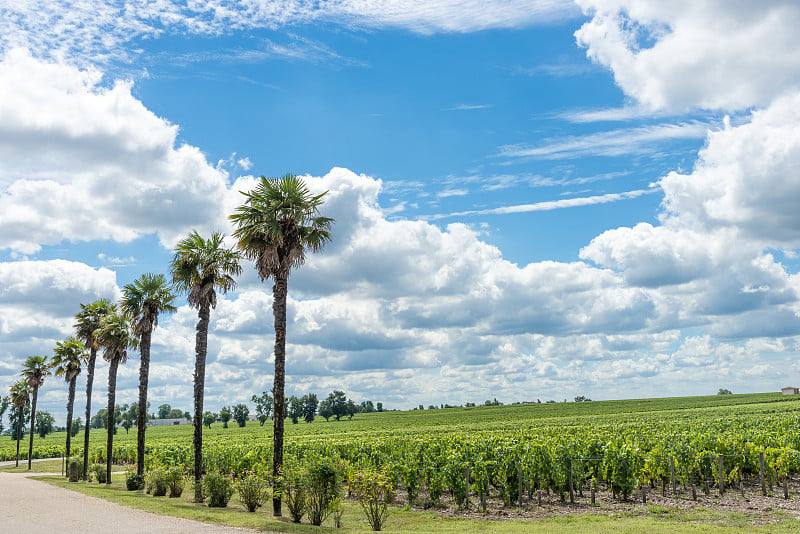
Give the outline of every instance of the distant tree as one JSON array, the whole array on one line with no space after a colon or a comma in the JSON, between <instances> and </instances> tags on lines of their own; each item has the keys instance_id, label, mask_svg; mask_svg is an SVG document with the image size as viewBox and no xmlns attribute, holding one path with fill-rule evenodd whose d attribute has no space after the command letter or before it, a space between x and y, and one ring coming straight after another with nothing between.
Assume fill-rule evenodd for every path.
<instances>
[{"instance_id":1,"label":"distant tree","mask_svg":"<svg viewBox=\"0 0 800 534\"><path fill-rule=\"evenodd\" d=\"M169 416L171 409L172 411L171 405L167 404L163 404L158 407L158 418L161 419L167 419Z\"/></svg>"},{"instance_id":2,"label":"distant tree","mask_svg":"<svg viewBox=\"0 0 800 534\"><path fill-rule=\"evenodd\" d=\"M349 417L350 421L357 412L358 414L358 406L351 400L353 399L348 399L346 406L346 415Z\"/></svg>"},{"instance_id":3,"label":"distant tree","mask_svg":"<svg viewBox=\"0 0 800 534\"><path fill-rule=\"evenodd\" d=\"M430 410L434 410L438 408L436 407L438 406L430 404L432 405L429 405L427 409Z\"/></svg>"},{"instance_id":4,"label":"distant tree","mask_svg":"<svg viewBox=\"0 0 800 534\"><path fill-rule=\"evenodd\" d=\"M234 406L232 414L233 414L233 418L237 423L239 427L245 427L248 417L249 413L249 409L245 404L241 404L241 403Z\"/></svg>"},{"instance_id":5,"label":"distant tree","mask_svg":"<svg viewBox=\"0 0 800 534\"><path fill-rule=\"evenodd\" d=\"M418 407L419 410L424 410L424 405L422 404L421 403Z\"/></svg>"},{"instance_id":6,"label":"distant tree","mask_svg":"<svg viewBox=\"0 0 800 534\"><path fill-rule=\"evenodd\" d=\"M203 425L210 429L212 424L217 420L218 414L210 412L211 411L206 411L203 415Z\"/></svg>"},{"instance_id":7,"label":"distant tree","mask_svg":"<svg viewBox=\"0 0 800 534\"><path fill-rule=\"evenodd\" d=\"M344 392L339 390L334 390L327 398L329 410L330 408L331 413L336 419L338 421L344 416L348 415L347 398Z\"/></svg>"},{"instance_id":8,"label":"distant tree","mask_svg":"<svg viewBox=\"0 0 800 534\"><path fill-rule=\"evenodd\" d=\"M186 416L185 418L185 413L188 414L188 412L184 412L179 409L172 409L167 415L167 419L178 419L187 418Z\"/></svg>"},{"instance_id":9,"label":"distant tree","mask_svg":"<svg viewBox=\"0 0 800 534\"><path fill-rule=\"evenodd\" d=\"M316 394L311 393L306 395L302 398L302 412L304 420L308 423L313 422L319 403Z\"/></svg>"},{"instance_id":10,"label":"distant tree","mask_svg":"<svg viewBox=\"0 0 800 534\"><path fill-rule=\"evenodd\" d=\"M80 431L83 427L83 425L80 417L77 418L72 421L72 423L70 432L73 438L74 437L80 432Z\"/></svg>"},{"instance_id":11,"label":"distant tree","mask_svg":"<svg viewBox=\"0 0 800 534\"><path fill-rule=\"evenodd\" d=\"M232 413L229 407L225 406L219 411L219 416L223 423L223 428L228 428L228 422L232 418Z\"/></svg>"},{"instance_id":12,"label":"distant tree","mask_svg":"<svg viewBox=\"0 0 800 534\"><path fill-rule=\"evenodd\" d=\"M472 402L467 402L466 404L465 402L465 407L475 407L476 405L476 403Z\"/></svg>"},{"instance_id":13,"label":"distant tree","mask_svg":"<svg viewBox=\"0 0 800 534\"><path fill-rule=\"evenodd\" d=\"M591 402L591 399L586 397L582 395L578 396L577 395L574 399L575 402Z\"/></svg>"},{"instance_id":14,"label":"distant tree","mask_svg":"<svg viewBox=\"0 0 800 534\"><path fill-rule=\"evenodd\" d=\"M30 403L30 387L25 379L21 379L14 383L9 390L11 402L16 409L16 413L12 412L11 423L14 434L13 439L17 440L16 461L16 467L19 467L19 456L20 442L23 435L23 426L27 421L26 413L28 412Z\"/></svg>"},{"instance_id":15,"label":"distant tree","mask_svg":"<svg viewBox=\"0 0 800 534\"><path fill-rule=\"evenodd\" d=\"M0 433L1 435L4 429L2 422L3 416L7 409L10 404L10 399L8 396L0 397Z\"/></svg>"},{"instance_id":16,"label":"distant tree","mask_svg":"<svg viewBox=\"0 0 800 534\"><path fill-rule=\"evenodd\" d=\"M192 419L191 415L189 411L185 411L183 414L184 419L189 420L191 421Z\"/></svg>"},{"instance_id":17,"label":"distant tree","mask_svg":"<svg viewBox=\"0 0 800 534\"><path fill-rule=\"evenodd\" d=\"M293 395L287 400L288 414L293 424L298 424L299 418L303 416L303 404L301 399Z\"/></svg>"},{"instance_id":18,"label":"distant tree","mask_svg":"<svg viewBox=\"0 0 800 534\"><path fill-rule=\"evenodd\" d=\"M98 411L91 419L90 423L91 427L95 429L99 429L106 428L107 420L107 409L103 408Z\"/></svg>"},{"instance_id":19,"label":"distant tree","mask_svg":"<svg viewBox=\"0 0 800 534\"><path fill-rule=\"evenodd\" d=\"M35 428L34 427L38 394L38 390L44 383L45 377L51 374L49 367L50 365L47 357L41 356L29 356L26 360L23 368L22 375L27 382L31 390L32 395L31 406L31 426L29 440L28 465L28 470L31 470L32 462L33 444Z\"/></svg>"},{"instance_id":20,"label":"distant tree","mask_svg":"<svg viewBox=\"0 0 800 534\"><path fill-rule=\"evenodd\" d=\"M376 406L377 408L377 412L383 412L383 403L381 402L377 402Z\"/></svg>"},{"instance_id":21,"label":"distant tree","mask_svg":"<svg viewBox=\"0 0 800 534\"><path fill-rule=\"evenodd\" d=\"M718 395L731 395L732 393L730 390L726 389L720 388L717 394Z\"/></svg>"},{"instance_id":22,"label":"distant tree","mask_svg":"<svg viewBox=\"0 0 800 534\"><path fill-rule=\"evenodd\" d=\"M128 433L130 428L136 423L137 419L138 412L137 407L139 406L135 403L130 405L126 404L122 406L119 410L121 414L121 426L126 430L126 434Z\"/></svg>"},{"instance_id":23,"label":"distant tree","mask_svg":"<svg viewBox=\"0 0 800 534\"><path fill-rule=\"evenodd\" d=\"M268 420L272 412L273 404L273 398L268 391L264 391L260 396L254 395L251 398L252 402L255 403L258 420L261 426Z\"/></svg>"},{"instance_id":24,"label":"distant tree","mask_svg":"<svg viewBox=\"0 0 800 534\"><path fill-rule=\"evenodd\" d=\"M39 411L36 415L35 428L36 432L40 438L45 438L50 433L54 432L54 418L48 411Z\"/></svg>"},{"instance_id":25,"label":"distant tree","mask_svg":"<svg viewBox=\"0 0 800 534\"><path fill-rule=\"evenodd\" d=\"M360 405L360 412L363 413L371 413L375 411L375 409L372 401L370 400L365 400L367 401L362 401Z\"/></svg>"},{"instance_id":26,"label":"distant tree","mask_svg":"<svg viewBox=\"0 0 800 534\"><path fill-rule=\"evenodd\" d=\"M334 414L331 408L330 398L322 400L319 406L319 415L323 417L327 423Z\"/></svg>"}]
</instances>

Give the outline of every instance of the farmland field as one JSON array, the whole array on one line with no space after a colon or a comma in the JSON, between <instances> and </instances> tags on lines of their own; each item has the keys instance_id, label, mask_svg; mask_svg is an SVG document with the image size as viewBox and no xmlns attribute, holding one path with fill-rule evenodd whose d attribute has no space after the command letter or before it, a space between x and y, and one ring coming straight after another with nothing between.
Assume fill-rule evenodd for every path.
<instances>
[{"instance_id":1,"label":"farmland field","mask_svg":"<svg viewBox=\"0 0 800 534\"><path fill-rule=\"evenodd\" d=\"M357 414L353 420L329 421L319 418L311 423L287 424L286 455L300 459L309 454L323 454L354 466L369 464L388 473L410 501L419 495L434 503L447 496L456 506L471 498L493 498L509 504L520 499L520 488L530 496L537 489L566 498L572 476L572 488L582 493L593 484L626 498L644 483L695 485L706 490L719 486L719 456L723 462L723 479L726 485L751 484L762 474L771 487L800 471L800 401L773 393L575 403L554 403ZM219 422L203 432L206 467L236 474L249 469L268 471L271 458L271 421L262 427L252 421L245 427L223 429ZM191 464L191 426L149 427L147 435L148 461L169 464ZM135 430L129 434L120 428L115 439L115 461L132 462L135 457ZM34 458L61 456L64 433L35 440ZM91 456L97 461L104 461L105 429L92 431ZM13 459L16 443L4 436L0 441L0 459ZM761 472L759 452L764 454L765 466ZM76 445L71 453L81 453ZM26 441L20 449L27 451Z\"/></svg>"}]
</instances>

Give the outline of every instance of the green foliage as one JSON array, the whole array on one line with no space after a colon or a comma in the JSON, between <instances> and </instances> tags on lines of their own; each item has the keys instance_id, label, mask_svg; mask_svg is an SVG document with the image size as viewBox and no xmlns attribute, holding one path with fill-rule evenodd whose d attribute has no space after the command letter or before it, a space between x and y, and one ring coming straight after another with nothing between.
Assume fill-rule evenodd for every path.
<instances>
[{"instance_id":1,"label":"green foliage","mask_svg":"<svg viewBox=\"0 0 800 534\"><path fill-rule=\"evenodd\" d=\"M97 483L101 484L105 484L107 481L107 474L106 465L102 464L92 464L89 470L92 477Z\"/></svg>"},{"instance_id":2,"label":"green foliage","mask_svg":"<svg viewBox=\"0 0 800 534\"><path fill-rule=\"evenodd\" d=\"M145 481L145 491L155 496L165 496L169 488L169 477L167 468L160 466L152 469L146 474Z\"/></svg>"},{"instance_id":3,"label":"green foliage","mask_svg":"<svg viewBox=\"0 0 800 534\"><path fill-rule=\"evenodd\" d=\"M237 423L240 428L245 426L248 418L249 412L249 408L244 404L241 403L234 406L232 413L233 418Z\"/></svg>"},{"instance_id":4,"label":"green foliage","mask_svg":"<svg viewBox=\"0 0 800 534\"><path fill-rule=\"evenodd\" d=\"M302 415L306 423L312 423L315 417L316 412L319 404L316 394L311 393L303 396L301 400L302 408Z\"/></svg>"},{"instance_id":5,"label":"green foliage","mask_svg":"<svg viewBox=\"0 0 800 534\"><path fill-rule=\"evenodd\" d=\"M306 472L300 468L299 464L291 459L287 459L284 463L279 479L280 494L282 502L286 504L293 522L298 523L301 521L307 510L308 486Z\"/></svg>"},{"instance_id":6,"label":"green foliage","mask_svg":"<svg viewBox=\"0 0 800 534\"><path fill-rule=\"evenodd\" d=\"M126 478L126 487L128 491L136 491L145 488L145 478L134 471L127 473Z\"/></svg>"},{"instance_id":7,"label":"green foliage","mask_svg":"<svg viewBox=\"0 0 800 534\"><path fill-rule=\"evenodd\" d=\"M232 413L229 407L225 406L220 410L219 415L223 423L223 428L228 428L228 422L232 418Z\"/></svg>"},{"instance_id":8,"label":"green foliage","mask_svg":"<svg viewBox=\"0 0 800 534\"><path fill-rule=\"evenodd\" d=\"M212 424L217 420L218 414L208 411L206 411L203 415L203 425L210 429Z\"/></svg>"},{"instance_id":9,"label":"green foliage","mask_svg":"<svg viewBox=\"0 0 800 534\"><path fill-rule=\"evenodd\" d=\"M717 395L731 395L732 393L730 390L722 388L721 387L718 391Z\"/></svg>"},{"instance_id":10,"label":"green foliage","mask_svg":"<svg viewBox=\"0 0 800 534\"><path fill-rule=\"evenodd\" d=\"M39 437L44 438L49 434L53 432L55 419L48 411L37 411L35 425L35 431Z\"/></svg>"},{"instance_id":11,"label":"green foliage","mask_svg":"<svg viewBox=\"0 0 800 534\"><path fill-rule=\"evenodd\" d=\"M274 400L268 391L264 391L260 396L253 395L251 399L254 404L255 404L258 420L261 426L268 420L271 414Z\"/></svg>"},{"instance_id":12,"label":"green foliage","mask_svg":"<svg viewBox=\"0 0 800 534\"><path fill-rule=\"evenodd\" d=\"M221 473L215 472L210 472L203 478L204 487L209 499L209 507L227 507L229 501L234 491L231 479Z\"/></svg>"},{"instance_id":13,"label":"green foliage","mask_svg":"<svg viewBox=\"0 0 800 534\"><path fill-rule=\"evenodd\" d=\"M244 477L235 482L235 487L241 502L249 512L255 512L257 508L261 506L269 499L271 494L269 480L255 472L247 472Z\"/></svg>"},{"instance_id":14,"label":"green foliage","mask_svg":"<svg viewBox=\"0 0 800 534\"><path fill-rule=\"evenodd\" d=\"M381 531L389 514L388 505L394 492L394 486L390 479L382 473L374 470L365 470L357 473L349 479L349 486L361 506L372 531Z\"/></svg>"},{"instance_id":15,"label":"green foliage","mask_svg":"<svg viewBox=\"0 0 800 534\"><path fill-rule=\"evenodd\" d=\"M341 494L341 478L334 465L326 458L319 457L311 459L307 469L308 491L307 499L309 520L312 525L320 525L333 510Z\"/></svg>"},{"instance_id":16,"label":"green foliage","mask_svg":"<svg viewBox=\"0 0 800 534\"><path fill-rule=\"evenodd\" d=\"M186 485L187 475L186 468L182 465L178 466L174 466L167 469L165 474L167 486L169 490L169 498L175 498L180 497Z\"/></svg>"},{"instance_id":17,"label":"green foliage","mask_svg":"<svg viewBox=\"0 0 800 534\"><path fill-rule=\"evenodd\" d=\"M82 421L80 417L72 420L71 428L70 431L71 437L75 437L83 428L83 426Z\"/></svg>"}]
</instances>

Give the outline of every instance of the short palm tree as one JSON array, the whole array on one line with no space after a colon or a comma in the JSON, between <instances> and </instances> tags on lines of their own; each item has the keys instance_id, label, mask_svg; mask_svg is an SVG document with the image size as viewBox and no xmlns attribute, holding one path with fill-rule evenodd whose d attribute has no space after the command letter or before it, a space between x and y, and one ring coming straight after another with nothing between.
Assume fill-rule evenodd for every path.
<instances>
[{"instance_id":1,"label":"short palm tree","mask_svg":"<svg viewBox=\"0 0 800 534\"><path fill-rule=\"evenodd\" d=\"M69 385L67 405L66 437L65 452L67 457L71 457L71 432L73 413L73 408L77 378L81 371L81 366L86 358L85 346L82 342L74 337L69 337L63 342L57 342L53 357L50 364L54 369L55 376L62 376Z\"/></svg>"},{"instance_id":2,"label":"short palm tree","mask_svg":"<svg viewBox=\"0 0 800 534\"><path fill-rule=\"evenodd\" d=\"M170 286L163 275L143 274L140 278L129 284L125 285L122 291L121 310L130 319L134 334L137 338L141 357L139 375L139 396L137 418L137 475L143 476L145 448L145 437L147 421L147 395L149 375L151 337L153 331L158 324L158 316L162 313L173 313L176 309L172 304L175 298Z\"/></svg>"},{"instance_id":3,"label":"short palm tree","mask_svg":"<svg viewBox=\"0 0 800 534\"><path fill-rule=\"evenodd\" d=\"M111 469L113 450L113 436L115 424L114 414L115 404L116 377L119 364L126 361L128 348L135 346L135 339L130 330L130 326L126 317L118 312L115 306L109 314L103 317L98 328L94 334L98 347L103 349L103 358L110 363L108 379L107 433L107 451L106 455L107 463L107 483L111 484Z\"/></svg>"},{"instance_id":4,"label":"short palm tree","mask_svg":"<svg viewBox=\"0 0 800 534\"><path fill-rule=\"evenodd\" d=\"M17 438L16 461L16 467L19 467L19 459L20 443L22 435L22 428L25 408L30 405L30 388L26 380L20 379L12 385L9 391L10 392L11 402L18 410L17 419L17 425L16 434Z\"/></svg>"},{"instance_id":5,"label":"short palm tree","mask_svg":"<svg viewBox=\"0 0 800 534\"><path fill-rule=\"evenodd\" d=\"M198 310L198 316L195 352L196 356L194 378L194 436L193 440L194 456L195 500L200 503L203 499L201 482L202 472L202 434L205 370L210 309L216 307L216 289L224 293L235 288L235 277L241 273L240 257L237 251L223 247L224 235L214 232L207 241L194 230L190 235L179 242L170 266L174 284L179 290L188 294L189 304Z\"/></svg>"},{"instance_id":6,"label":"short palm tree","mask_svg":"<svg viewBox=\"0 0 800 534\"><path fill-rule=\"evenodd\" d=\"M27 382L31 389L32 396L31 409L31 428L29 444L28 463L28 469L31 470L33 442L35 431L35 420L38 392L39 388L43 385L46 376L50 375L49 364L47 357L41 356L29 356L25 362L22 373L24 378Z\"/></svg>"},{"instance_id":7,"label":"short palm tree","mask_svg":"<svg viewBox=\"0 0 800 534\"><path fill-rule=\"evenodd\" d=\"M76 322L74 326L77 332L77 336L89 350L89 356L87 364L86 406L83 457L83 478L88 479L88 459L90 432L91 406L94 372L98 346L96 342L95 333L100 326L100 321L114 309L114 305L110 300L102 299L88 305L80 304L81 311L75 315Z\"/></svg>"},{"instance_id":8,"label":"short palm tree","mask_svg":"<svg viewBox=\"0 0 800 534\"><path fill-rule=\"evenodd\" d=\"M330 232L334 219L321 216L319 210L326 192L313 196L303 181L295 175L288 174L281 178L269 178L261 177L252 191L243 193L245 201L230 217L236 227L233 235L237 238L239 248L246 257L255 262L257 271L261 279L273 278L273 307L275 338L274 351L274 389L273 475L277 481L283 458L286 315L286 303L288 288L288 279L291 269L304 263L306 250L320 251L331 238ZM273 501L273 515L281 516L281 504L280 493L276 491Z\"/></svg>"}]
</instances>

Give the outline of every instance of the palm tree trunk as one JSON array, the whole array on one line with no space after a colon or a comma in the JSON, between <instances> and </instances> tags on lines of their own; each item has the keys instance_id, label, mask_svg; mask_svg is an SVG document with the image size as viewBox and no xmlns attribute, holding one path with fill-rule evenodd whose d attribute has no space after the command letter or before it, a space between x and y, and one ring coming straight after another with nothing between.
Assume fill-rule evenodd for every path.
<instances>
[{"instance_id":1,"label":"palm tree trunk","mask_svg":"<svg viewBox=\"0 0 800 534\"><path fill-rule=\"evenodd\" d=\"M143 332L141 336L140 348L141 358L139 377L139 398L137 418L137 474L143 477L145 450L145 436L147 420L147 395L150 357L151 329Z\"/></svg>"},{"instance_id":2,"label":"palm tree trunk","mask_svg":"<svg viewBox=\"0 0 800 534\"><path fill-rule=\"evenodd\" d=\"M194 434L193 438L194 456L195 502L203 502L201 483L202 475L202 437L203 415L205 370L207 351L207 340L210 312L210 306L208 301L204 300L198 312L199 319L196 328L196 357L194 377Z\"/></svg>"},{"instance_id":3,"label":"palm tree trunk","mask_svg":"<svg viewBox=\"0 0 800 534\"><path fill-rule=\"evenodd\" d=\"M273 439L274 443L273 452L273 479L278 481L283 462L284 414L285 364L286 318L287 277L276 277L273 289L273 307L275 338L274 353L275 363L273 397L274 401L273 416ZM281 517L281 503L280 492L278 491L273 494L278 496L273 497L273 516ZM276 490L280 490L276 482Z\"/></svg>"},{"instance_id":4,"label":"palm tree trunk","mask_svg":"<svg viewBox=\"0 0 800 534\"><path fill-rule=\"evenodd\" d=\"M77 375L75 375L70 381L67 408L66 437L65 454L68 461L71 454L71 431L73 411L73 407L76 387ZM67 478L69 475L69 469L67 469Z\"/></svg>"},{"instance_id":5,"label":"palm tree trunk","mask_svg":"<svg viewBox=\"0 0 800 534\"><path fill-rule=\"evenodd\" d=\"M32 403L31 420L31 430L29 443L28 462L28 470L31 470L32 462L32 453L34 437L35 423L35 418L36 408L38 393L38 386L33 391Z\"/></svg>"},{"instance_id":6,"label":"palm tree trunk","mask_svg":"<svg viewBox=\"0 0 800 534\"><path fill-rule=\"evenodd\" d=\"M89 438L90 440L91 402L93 381L97 350L92 342L87 367L86 406L83 460L83 480L88 480Z\"/></svg>"},{"instance_id":7,"label":"palm tree trunk","mask_svg":"<svg viewBox=\"0 0 800 534\"><path fill-rule=\"evenodd\" d=\"M19 409L17 425L17 442L16 459L16 463L15 467L19 467L19 460L20 444L22 433L22 426L24 414L24 407L20 407Z\"/></svg>"},{"instance_id":8,"label":"palm tree trunk","mask_svg":"<svg viewBox=\"0 0 800 534\"><path fill-rule=\"evenodd\" d=\"M107 418L107 445L106 458L107 462L106 483L111 484L111 472L113 448L114 418L115 394L117 369L120 361L115 357L110 363L108 382L108 395Z\"/></svg>"}]
</instances>

